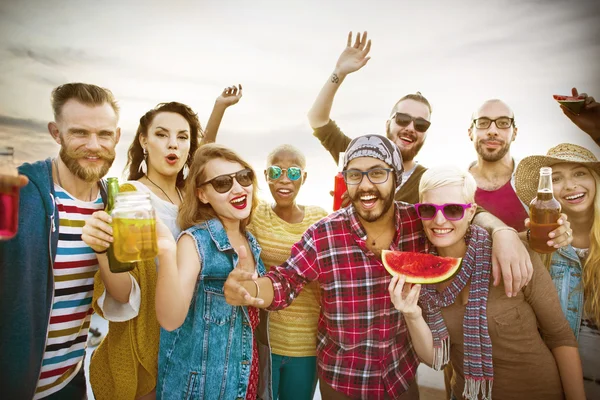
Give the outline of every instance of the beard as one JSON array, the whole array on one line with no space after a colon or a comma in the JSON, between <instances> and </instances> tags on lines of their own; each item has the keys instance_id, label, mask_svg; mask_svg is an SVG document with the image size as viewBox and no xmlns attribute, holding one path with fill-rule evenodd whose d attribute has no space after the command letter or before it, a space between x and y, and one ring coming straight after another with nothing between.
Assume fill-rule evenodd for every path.
<instances>
[{"instance_id":1,"label":"beard","mask_svg":"<svg viewBox=\"0 0 600 400\"><path fill-rule=\"evenodd\" d=\"M61 146L59 154L60 158L69 170L73 174L83 181L91 183L96 182L106 175L112 164L115 158L115 152L101 153L91 153L86 151L70 150L65 146ZM88 156L98 157L103 161L104 161L102 165L94 167L82 167L78 160Z\"/></svg>"},{"instance_id":2,"label":"beard","mask_svg":"<svg viewBox=\"0 0 600 400\"><path fill-rule=\"evenodd\" d=\"M353 195L348 194L354 207L357 212L362 219L368 222L374 222L378 220L382 215L385 215L393 204L394 200L394 190L391 191L387 197L383 198L381 194L378 189L374 189L367 191L358 191ZM360 206L359 208L360 198L362 195L371 195L375 196L379 199L383 199L383 207L380 213L376 209L364 211Z\"/></svg>"},{"instance_id":3,"label":"beard","mask_svg":"<svg viewBox=\"0 0 600 400\"><path fill-rule=\"evenodd\" d=\"M399 148L402 158L402 162L408 162L413 160L421 149L424 144L424 137L420 142L418 136L409 132L400 131L395 135L391 133L390 127L388 124L387 131L387 137ZM401 139L398 138L401 136L406 136L413 140L413 144L411 148L406 148L398 144Z\"/></svg>"},{"instance_id":4,"label":"beard","mask_svg":"<svg viewBox=\"0 0 600 400\"><path fill-rule=\"evenodd\" d=\"M494 152L490 153L486 151L484 147L485 141L479 141L476 145L476 152L481 156L484 161L489 162L494 162L498 161L504 157L508 153L510 149L510 142L506 143L506 141L503 146L499 148Z\"/></svg>"}]
</instances>

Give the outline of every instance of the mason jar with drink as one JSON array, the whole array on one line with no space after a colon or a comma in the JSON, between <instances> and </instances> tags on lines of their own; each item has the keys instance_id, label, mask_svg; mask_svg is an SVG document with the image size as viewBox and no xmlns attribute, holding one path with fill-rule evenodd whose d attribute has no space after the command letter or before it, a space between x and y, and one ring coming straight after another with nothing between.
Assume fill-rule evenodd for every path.
<instances>
[{"instance_id":1,"label":"mason jar with drink","mask_svg":"<svg viewBox=\"0 0 600 400\"><path fill-rule=\"evenodd\" d=\"M19 195L20 189L20 181L18 175L18 171L13 161L14 147L0 147L0 240L8 240L12 238L17 234L18 228Z\"/></svg>"},{"instance_id":2,"label":"mason jar with drink","mask_svg":"<svg viewBox=\"0 0 600 400\"><path fill-rule=\"evenodd\" d=\"M529 243L531 248L537 252L542 254L546 254L554 252L556 248L546 245L549 240L548 234L559 227L558 220L561 215L561 205L554 197L553 193L552 178L552 168L548 167L541 167L537 195L530 203L530 224Z\"/></svg>"},{"instance_id":3,"label":"mason jar with drink","mask_svg":"<svg viewBox=\"0 0 600 400\"><path fill-rule=\"evenodd\" d=\"M112 218L114 258L121 263L131 263L156 257L158 253L155 212L151 204L150 198L150 194L135 191L118 193L114 208L111 213Z\"/></svg>"}]
</instances>

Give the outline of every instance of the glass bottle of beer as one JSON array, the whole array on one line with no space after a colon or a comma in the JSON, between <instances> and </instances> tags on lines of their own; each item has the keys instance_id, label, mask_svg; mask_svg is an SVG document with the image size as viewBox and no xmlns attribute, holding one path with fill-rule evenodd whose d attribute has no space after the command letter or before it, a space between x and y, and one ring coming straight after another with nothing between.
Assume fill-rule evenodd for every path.
<instances>
[{"instance_id":1,"label":"glass bottle of beer","mask_svg":"<svg viewBox=\"0 0 600 400\"><path fill-rule=\"evenodd\" d=\"M114 244L110 244L107 254L108 259L109 263L109 267L111 272L116 273L126 272L133 269L135 265L134 263L124 263L119 261L115 256L114 248ZM108 184L107 205L105 211L110 215L115 207L116 199L117 195L119 191L119 187L118 178L114 177L110 177L108 180Z\"/></svg>"},{"instance_id":2,"label":"glass bottle of beer","mask_svg":"<svg viewBox=\"0 0 600 400\"><path fill-rule=\"evenodd\" d=\"M530 204L530 236L529 243L531 248L537 252L544 254L551 253L557 249L546 244L550 240L548 234L560 226L557 222L560 217L561 209L561 204L553 197L552 176L552 168L548 167L541 167L537 195Z\"/></svg>"}]
</instances>

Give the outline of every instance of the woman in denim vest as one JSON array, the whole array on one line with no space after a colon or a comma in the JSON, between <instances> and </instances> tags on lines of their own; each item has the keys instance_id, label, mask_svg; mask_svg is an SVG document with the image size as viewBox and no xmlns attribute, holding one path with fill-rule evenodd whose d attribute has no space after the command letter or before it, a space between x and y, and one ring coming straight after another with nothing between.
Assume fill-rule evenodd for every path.
<instances>
[{"instance_id":1,"label":"woman in denim vest","mask_svg":"<svg viewBox=\"0 0 600 400\"><path fill-rule=\"evenodd\" d=\"M578 341L583 368L584 382L587 398L600 398L600 309L600 197L597 192L600 188L600 163L590 151L580 146L564 143L550 149L546 156L531 156L522 160L516 171L516 187L518 196L528 205L536 195L540 167L552 167L553 171L552 179L554 196L561 204L562 212L567 214L572 232L573 240L571 245L559 249L548 258L549 269L559 295L561 306Z\"/></svg>"},{"instance_id":2,"label":"woman in denim vest","mask_svg":"<svg viewBox=\"0 0 600 400\"><path fill-rule=\"evenodd\" d=\"M271 399L270 380L270 354L267 331L267 313L252 307L238 307L227 304L223 295L223 285L228 275L238 262L238 252L249 256L252 272L260 276L266 272L260 257L260 249L254 237L245 229L257 204L257 182L253 169L235 153L221 145L210 144L202 147L195 153L185 189L184 200L179 213L178 222L184 230L178 239L176 251L171 252L170 262L160 262L156 294L156 310L161 329L157 399ZM166 235L158 240L173 240Z\"/></svg>"}]
</instances>

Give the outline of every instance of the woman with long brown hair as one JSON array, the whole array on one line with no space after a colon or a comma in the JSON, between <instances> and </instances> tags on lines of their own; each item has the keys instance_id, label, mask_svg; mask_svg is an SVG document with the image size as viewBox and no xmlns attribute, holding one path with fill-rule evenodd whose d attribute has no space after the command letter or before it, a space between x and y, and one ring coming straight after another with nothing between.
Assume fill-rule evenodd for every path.
<instances>
[{"instance_id":1,"label":"woman with long brown hair","mask_svg":"<svg viewBox=\"0 0 600 400\"><path fill-rule=\"evenodd\" d=\"M114 273L110 271L106 255L99 254L100 268L94 283L93 307L98 314L109 321L109 332L92 357L90 365L90 381L96 399L151 399L155 397L159 335L159 327L156 317L154 302L157 272L157 266L154 260L137 262L129 273ZM128 160L129 180L120 186L120 191L136 191L148 193L159 220L159 226L168 228L169 235L176 237L180 231L176 220L183 199L181 193L190 164L190 156L199 147L202 131L196 113L184 103L171 102L159 104L141 117L136 135L130 147ZM83 239L97 252L103 252L112 238L109 215L102 211L94 214L84 229Z\"/></svg>"},{"instance_id":2,"label":"woman with long brown hair","mask_svg":"<svg viewBox=\"0 0 600 400\"><path fill-rule=\"evenodd\" d=\"M186 397L212 399L220 398L271 399L270 376L259 371L270 371L270 355L266 330L268 314L253 307L231 306L224 299L223 286L228 275L238 265L238 258L247 256L249 270L256 275L265 275L265 267L260 258L260 248L255 238L246 228L258 203L256 175L250 165L231 150L221 145L207 144L195 153L179 217L180 226L184 229L168 260L161 259L156 291L156 313L161 326L157 395L158 399L179 399L184 392Z\"/></svg>"}]
</instances>

